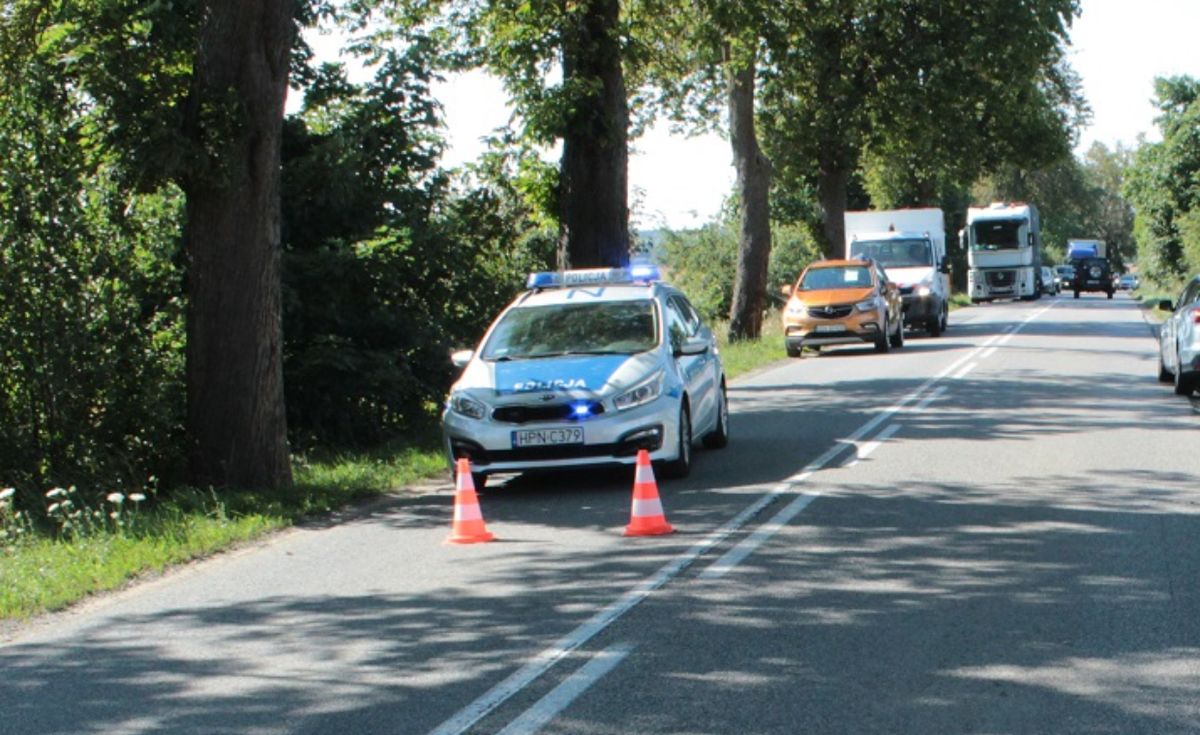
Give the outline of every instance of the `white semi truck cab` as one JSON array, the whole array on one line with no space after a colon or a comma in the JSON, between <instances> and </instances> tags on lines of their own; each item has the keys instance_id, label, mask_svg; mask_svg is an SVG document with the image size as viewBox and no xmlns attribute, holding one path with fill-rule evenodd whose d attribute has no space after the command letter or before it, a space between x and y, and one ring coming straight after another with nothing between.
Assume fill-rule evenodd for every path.
<instances>
[{"instance_id":1,"label":"white semi truck cab","mask_svg":"<svg viewBox=\"0 0 1200 735\"><path fill-rule=\"evenodd\" d=\"M872 258L883 266L889 278L899 286L902 298L905 325L926 330L932 336L938 336L947 327L950 295L949 266L946 256L944 217L942 211L936 208L894 210L850 211L845 214L846 258Z\"/></svg>"},{"instance_id":2,"label":"white semi truck cab","mask_svg":"<svg viewBox=\"0 0 1200 735\"><path fill-rule=\"evenodd\" d=\"M967 211L966 227L960 234L968 259L968 290L973 303L997 299L1015 298L1025 300L1039 299L1042 294L1040 218L1036 207L1032 204L995 202L986 207L970 207Z\"/></svg>"}]
</instances>

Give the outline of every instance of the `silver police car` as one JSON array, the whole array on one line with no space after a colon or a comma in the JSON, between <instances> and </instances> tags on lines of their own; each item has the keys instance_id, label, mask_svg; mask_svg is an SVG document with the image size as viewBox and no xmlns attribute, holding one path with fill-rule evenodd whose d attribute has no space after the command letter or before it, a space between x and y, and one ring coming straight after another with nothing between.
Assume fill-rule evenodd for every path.
<instances>
[{"instance_id":1,"label":"silver police car","mask_svg":"<svg viewBox=\"0 0 1200 735\"><path fill-rule=\"evenodd\" d=\"M634 464L639 449L646 449L665 477L685 477L690 471L694 438L713 449L727 445L729 430L725 375L716 340L683 293L661 281L655 266L637 266L618 269L594 269L531 274L525 291L498 316L475 351L456 352L452 359L463 371L447 398L442 423L449 459L469 458L476 487L482 488L491 474L611 464Z\"/></svg>"}]
</instances>

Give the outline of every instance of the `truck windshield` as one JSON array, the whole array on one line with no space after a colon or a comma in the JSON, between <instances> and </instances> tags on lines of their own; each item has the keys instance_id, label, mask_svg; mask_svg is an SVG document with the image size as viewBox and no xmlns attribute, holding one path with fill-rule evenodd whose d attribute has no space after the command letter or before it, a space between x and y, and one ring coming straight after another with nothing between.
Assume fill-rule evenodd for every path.
<instances>
[{"instance_id":1,"label":"truck windshield","mask_svg":"<svg viewBox=\"0 0 1200 735\"><path fill-rule=\"evenodd\" d=\"M1025 224L1024 220L986 220L973 223L971 249L976 250L987 250L1018 249L1025 246L1020 237L1020 228Z\"/></svg>"},{"instance_id":2,"label":"truck windshield","mask_svg":"<svg viewBox=\"0 0 1200 735\"><path fill-rule=\"evenodd\" d=\"M657 321L653 301L644 300L597 302L578 304L517 307L508 311L495 329L483 350L482 358L486 360L532 359L575 354L632 354L653 349L658 341Z\"/></svg>"},{"instance_id":3,"label":"truck windshield","mask_svg":"<svg viewBox=\"0 0 1200 735\"><path fill-rule=\"evenodd\" d=\"M932 254L929 241L924 239L896 239L879 241L865 240L851 242L851 258L868 258L876 260L886 267L895 268L928 266L932 265Z\"/></svg>"}]
</instances>

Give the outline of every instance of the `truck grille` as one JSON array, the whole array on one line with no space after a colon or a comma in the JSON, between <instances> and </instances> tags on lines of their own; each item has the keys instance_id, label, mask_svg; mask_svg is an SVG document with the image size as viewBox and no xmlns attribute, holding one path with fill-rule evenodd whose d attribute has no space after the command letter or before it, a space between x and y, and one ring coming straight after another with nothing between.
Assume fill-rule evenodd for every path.
<instances>
[{"instance_id":1,"label":"truck grille","mask_svg":"<svg viewBox=\"0 0 1200 735\"><path fill-rule=\"evenodd\" d=\"M1016 279L1016 275L1015 271L1005 270L996 270L985 272L986 283L993 288L1012 288Z\"/></svg>"}]
</instances>

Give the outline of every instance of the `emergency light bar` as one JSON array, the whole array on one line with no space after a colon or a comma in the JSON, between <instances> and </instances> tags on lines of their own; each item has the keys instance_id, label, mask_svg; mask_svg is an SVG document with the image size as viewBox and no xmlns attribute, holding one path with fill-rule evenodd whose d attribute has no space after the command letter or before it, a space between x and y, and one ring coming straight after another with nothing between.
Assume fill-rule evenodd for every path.
<instances>
[{"instance_id":1,"label":"emergency light bar","mask_svg":"<svg viewBox=\"0 0 1200 735\"><path fill-rule=\"evenodd\" d=\"M647 283L662 279L657 265L639 264L626 268L602 268L530 273L527 280L527 289L540 289L595 285L608 285L638 283Z\"/></svg>"}]
</instances>

